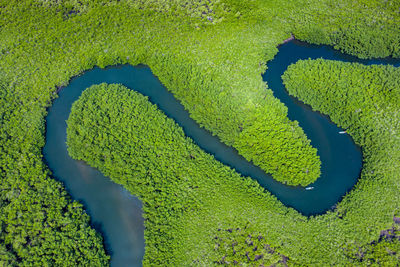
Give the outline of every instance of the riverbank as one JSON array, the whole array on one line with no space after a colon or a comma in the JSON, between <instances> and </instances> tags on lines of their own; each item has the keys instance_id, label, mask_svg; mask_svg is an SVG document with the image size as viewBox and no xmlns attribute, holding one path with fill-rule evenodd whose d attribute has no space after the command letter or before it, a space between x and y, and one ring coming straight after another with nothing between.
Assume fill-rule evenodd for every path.
<instances>
[{"instance_id":1,"label":"riverbank","mask_svg":"<svg viewBox=\"0 0 400 267\"><path fill-rule=\"evenodd\" d=\"M291 36L283 41L280 45L283 45L291 41L295 40L295 35L294 37L293 33L291 33Z\"/></svg>"}]
</instances>

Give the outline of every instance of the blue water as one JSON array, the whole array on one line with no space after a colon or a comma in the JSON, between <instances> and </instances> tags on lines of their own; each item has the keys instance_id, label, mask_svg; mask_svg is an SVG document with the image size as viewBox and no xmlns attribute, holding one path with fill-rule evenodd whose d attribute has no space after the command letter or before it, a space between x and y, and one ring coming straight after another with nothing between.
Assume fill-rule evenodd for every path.
<instances>
[{"instance_id":1,"label":"blue water","mask_svg":"<svg viewBox=\"0 0 400 267\"><path fill-rule=\"evenodd\" d=\"M361 150L348 135L337 134L341 129L336 126L326 117L312 110L307 106L287 95L280 78L288 65L302 58L322 58L349 61L357 61L365 64L378 63L400 63L385 60L373 61L365 61L344 55L326 46L312 46L294 41L283 45L274 60L268 63L268 71L263 77L276 96L289 107L289 118L298 121L311 141L313 146L317 148L322 162L322 176L313 184L314 190L308 191L301 187L286 186L274 180L260 169L248 162L238 154L236 150L221 143L218 138L198 126L171 93L161 84L148 67L125 65L103 69L95 68L71 80L70 84L59 92L59 96L50 108L46 121L46 144L43 152L46 161L55 178L63 182L73 198L82 202L91 218L92 225L103 234L107 251L111 254L111 266L140 266L144 253L144 228L140 201L121 186L116 184L96 170L82 162L71 159L68 154L66 144L66 121L69 115L72 103L78 99L82 91L94 84L105 83L120 83L145 95L149 96L149 100L157 105L168 116L174 119L184 130L186 135L190 137L205 151L214 155L216 159L233 168L245 176L251 176L286 205L294 208L305 215L321 214L335 205L356 182L360 174L362 158Z\"/></svg>"}]
</instances>

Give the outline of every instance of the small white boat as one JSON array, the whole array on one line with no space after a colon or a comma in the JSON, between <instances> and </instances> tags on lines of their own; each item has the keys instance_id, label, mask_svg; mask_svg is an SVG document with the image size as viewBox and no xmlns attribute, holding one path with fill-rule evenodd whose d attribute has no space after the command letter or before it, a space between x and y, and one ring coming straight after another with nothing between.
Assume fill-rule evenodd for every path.
<instances>
[{"instance_id":1,"label":"small white boat","mask_svg":"<svg viewBox=\"0 0 400 267\"><path fill-rule=\"evenodd\" d=\"M346 134L346 131L340 131L339 134Z\"/></svg>"},{"instance_id":2,"label":"small white boat","mask_svg":"<svg viewBox=\"0 0 400 267\"><path fill-rule=\"evenodd\" d=\"M313 190L315 188L311 186L312 187L306 187L305 190Z\"/></svg>"}]
</instances>

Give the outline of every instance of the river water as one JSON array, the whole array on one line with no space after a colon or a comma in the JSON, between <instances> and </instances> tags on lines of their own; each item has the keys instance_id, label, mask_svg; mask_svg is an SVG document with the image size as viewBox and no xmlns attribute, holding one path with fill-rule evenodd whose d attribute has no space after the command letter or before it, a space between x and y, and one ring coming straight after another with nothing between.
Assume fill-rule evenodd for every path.
<instances>
[{"instance_id":1,"label":"river water","mask_svg":"<svg viewBox=\"0 0 400 267\"><path fill-rule=\"evenodd\" d=\"M57 180L61 180L72 197L84 204L86 211L91 217L91 223L104 237L106 249L111 256L111 266L140 266L144 253L144 226L140 201L121 186L114 183L95 169L82 162L71 159L68 154L66 144L66 124L73 102L77 100L83 91L92 85L102 83L120 83L145 95L169 117L174 119L184 130L185 134L193 139L203 150L214 155L216 159L233 168L243 175L252 177L287 206L293 207L304 215L313 215L323 213L334 206L352 187L358 179L362 165L362 155L360 149L347 134L338 134L341 129L331 122L328 118L289 96L285 90L280 77L290 64L300 59L313 58L322 58L370 64L391 64L400 65L399 61L381 60L361 60L345 55L326 46L313 46L296 41L292 41L281 46L276 57L268 63L268 71L262 76L276 96L288 107L290 120L297 120L318 152L322 162L322 176L312 185L314 190L306 190L302 187L287 186L275 181L267 174L238 155L236 150L221 143L219 139L200 127L190 118L188 113L174 96L161 84L148 67L123 65L104 69L94 68L71 80L70 84L61 90L58 97L49 109L46 121L46 143L43 151L46 162Z\"/></svg>"}]
</instances>

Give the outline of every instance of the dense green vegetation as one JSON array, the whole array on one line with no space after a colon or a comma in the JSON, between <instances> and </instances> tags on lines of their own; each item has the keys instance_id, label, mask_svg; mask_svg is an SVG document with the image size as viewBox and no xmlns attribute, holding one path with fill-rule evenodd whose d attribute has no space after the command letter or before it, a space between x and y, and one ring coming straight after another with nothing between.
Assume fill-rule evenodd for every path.
<instances>
[{"instance_id":1,"label":"dense green vegetation","mask_svg":"<svg viewBox=\"0 0 400 267\"><path fill-rule=\"evenodd\" d=\"M361 0L353 1L342 0L330 1L318 1L310 0L296 11L303 16L294 16L297 23L293 32L297 38L310 42L318 44L325 44L332 45L336 48L344 52L364 58L393 56L400 57L400 1L365 1Z\"/></svg>"},{"instance_id":2,"label":"dense green vegetation","mask_svg":"<svg viewBox=\"0 0 400 267\"><path fill-rule=\"evenodd\" d=\"M349 255L357 260L363 262L367 265L378 265L396 266L400 261L400 227L399 222L390 229L382 231L379 240L363 247L357 249L359 250L355 253Z\"/></svg>"},{"instance_id":3,"label":"dense green vegetation","mask_svg":"<svg viewBox=\"0 0 400 267\"><path fill-rule=\"evenodd\" d=\"M38 265L66 262L76 265L88 261L92 265L104 263L107 259L101 247L101 239L89 228L88 219L79 205L71 201L60 184L52 180L40 153L44 143L44 120L47 108L55 97L57 88L68 83L71 77L97 65L103 67L118 63L148 64L159 78L189 111L194 119L226 143L237 148L241 154L274 175L277 180L293 184L306 184L318 177L319 160L301 129L286 118L286 108L274 98L259 75L265 71L266 61L272 59L277 50L276 46L293 33L299 38L312 42L330 44L356 55L366 57L391 55L399 57L399 3L395 1L330 1L326 0L258 1L220 0L192 1L70 0L66 1L48 0L0 0L0 98L0 251L1 263L20 264L41 261ZM379 230L389 227L390 206L368 218L363 227L338 231L340 236L347 236L336 244L343 244L345 240L371 241ZM262 228L258 222L253 232L268 233L268 242L276 247L285 247L281 255L289 255L289 249L285 246L290 238L283 242L277 237L284 232L276 229L283 217L272 208L263 213ZM290 253L292 259L311 261L303 252L296 248L299 244L312 249L322 238L311 239L313 231L309 238L305 237L303 243L294 240ZM208 248L209 232L214 230L214 210L210 214L210 224L201 224L203 234L196 246ZM245 205L249 195L242 193L243 204L236 206L238 219L245 215L252 201ZM349 214L362 214L358 203L352 201L362 196L354 196L348 205ZM384 204L393 193L382 192L383 198L381 202L372 197L366 198ZM292 219L285 219L285 225L305 219L294 214ZM315 228L322 227L335 215L329 215ZM363 221L365 216L355 215L350 222ZM336 253L332 251L316 257L316 261ZM232 204L227 199L219 208L224 210ZM248 215L256 221L262 221L258 213ZM265 199L271 199L264 195L259 200L265 211ZM191 228L204 217L196 217L191 224ZM196 236L184 236L195 243ZM221 225L240 223L228 220ZM59 226L71 221L68 229ZM251 210L259 210L254 202ZM216 255L215 260L220 260L223 255ZM288 211L280 206L283 215ZM276 149L283 144L286 149ZM264 215L273 214L278 217Z\"/></svg>"},{"instance_id":4,"label":"dense green vegetation","mask_svg":"<svg viewBox=\"0 0 400 267\"><path fill-rule=\"evenodd\" d=\"M68 148L72 157L86 161L142 199L146 227L145 236L146 243L145 266L163 265L184 266L195 263L201 265L237 263L259 264L320 265L354 265L377 260L388 264L397 260L398 239L386 239L384 230L396 226L393 220L398 213L399 194L386 168L379 172L380 165L366 161L363 178L355 190L340 203L335 211L321 216L307 218L284 206L250 178L245 178L220 163L197 147L174 121L168 118L143 96L120 85L100 84L87 89L73 106L68 122ZM360 251L364 251L364 258L359 257Z\"/></svg>"},{"instance_id":5,"label":"dense green vegetation","mask_svg":"<svg viewBox=\"0 0 400 267\"><path fill-rule=\"evenodd\" d=\"M89 227L89 217L85 212L81 204L72 201L61 184L50 178L42 162L41 149L43 141L35 146L30 145L33 136L42 134L44 124L40 119L37 123L36 133L21 133L18 128L13 128L12 122L16 124L22 120L34 119L33 115L25 115L28 111L26 106L21 107L16 95L6 89L11 89L7 83L1 83L0 88L0 125L1 131L0 136L2 144L0 148L0 157L2 165L0 171L0 266L21 266L36 265L45 266L64 265L75 266L80 264L101 265L107 264L109 257L104 252L101 235ZM12 143L12 139L16 139L21 143L17 145ZM20 115L18 120L14 119L16 114Z\"/></svg>"},{"instance_id":6,"label":"dense green vegetation","mask_svg":"<svg viewBox=\"0 0 400 267\"><path fill-rule=\"evenodd\" d=\"M286 266L288 258L285 256L278 253L267 244L265 243L265 239L261 233L249 233L246 228L242 229L240 228L232 229L233 228L225 229L218 229L218 234L214 237L215 243L214 250L220 250L220 254L225 255L219 260L213 262L217 264L232 265L246 264L251 265Z\"/></svg>"},{"instance_id":7,"label":"dense green vegetation","mask_svg":"<svg viewBox=\"0 0 400 267\"><path fill-rule=\"evenodd\" d=\"M329 115L332 120L346 130L363 149L364 163L361 183L363 190L357 198L366 202L379 200L380 205L377 209L391 209L395 212L399 212L400 202L398 191L399 187L398 178L400 171L400 69L389 65L385 66L377 65L366 66L355 63L346 63L319 59L300 61L290 66L282 78L290 94L294 95L304 102L309 104L316 110ZM369 264L382 261L389 265L399 262L400 248L400 240L396 238L387 238L381 233L381 241L368 246L353 248L352 257ZM352 207L356 203L346 202L342 206ZM397 191L397 195L388 193L393 190ZM379 189L375 187L374 183L380 183ZM377 196L375 197L368 196L368 193ZM396 226L393 231L398 231ZM348 212L346 208L343 212Z\"/></svg>"}]
</instances>

